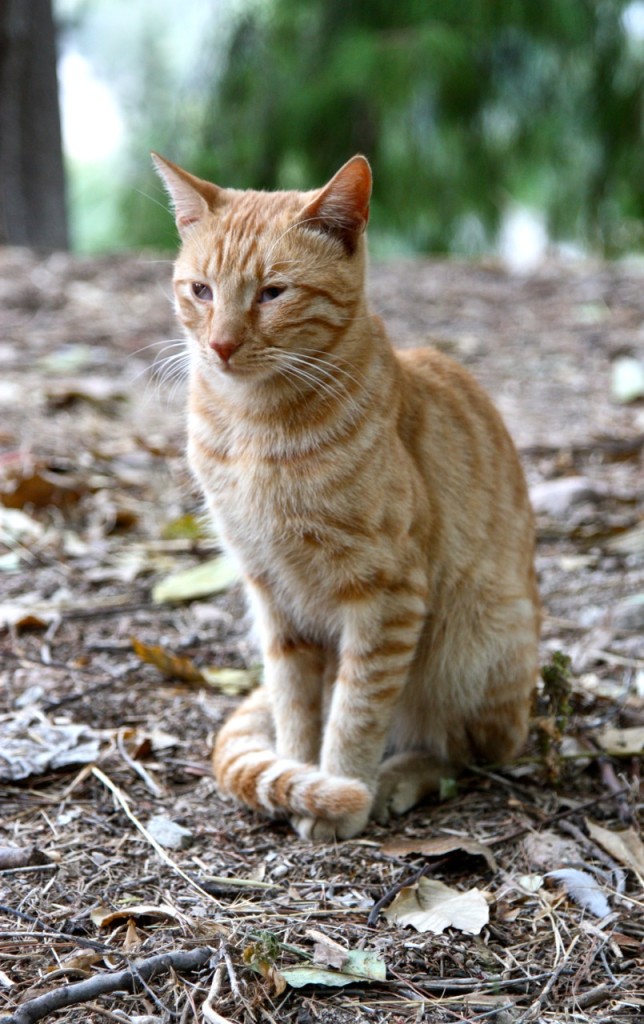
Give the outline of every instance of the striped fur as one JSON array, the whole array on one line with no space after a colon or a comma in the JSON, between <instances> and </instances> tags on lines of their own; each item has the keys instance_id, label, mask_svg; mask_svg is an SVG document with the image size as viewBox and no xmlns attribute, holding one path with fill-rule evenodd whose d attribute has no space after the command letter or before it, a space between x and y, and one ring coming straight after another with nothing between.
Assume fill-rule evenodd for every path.
<instances>
[{"instance_id":1,"label":"striped fur","mask_svg":"<svg viewBox=\"0 0 644 1024\"><path fill-rule=\"evenodd\" d=\"M251 808L289 816L300 835L316 839L355 836L372 815L382 820L404 811L437 785L441 776L477 758L497 761L514 755L525 739L531 693L536 678L539 605L535 580L533 526L523 475L510 437L487 396L466 371L434 350L394 351L379 320L368 312L365 296L365 242L371 175L365 158L355 157L320 191L272 193L219 189L155 157L171 196L182 241L174 276L177 311L186 333L190 358L189 457L220 535L242 568L261 641L265 668L264 686L244 702L218 734L212 763L220 788Z\"/></svg>"}]
</instances>

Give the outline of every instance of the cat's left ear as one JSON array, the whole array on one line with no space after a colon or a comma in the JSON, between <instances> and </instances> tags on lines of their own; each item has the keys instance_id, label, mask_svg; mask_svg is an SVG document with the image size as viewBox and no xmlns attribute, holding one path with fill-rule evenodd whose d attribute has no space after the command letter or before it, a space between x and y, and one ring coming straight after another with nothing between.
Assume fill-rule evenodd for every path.
<instances>
[{"instance_id":1,"label":"cat's left ear","mask_svg":"<svg viewBox=\"0 0 644 1024\"><path fill-rule=\"evenodd\" d=\"M189 173L156 153L151 153L152 161L157 172L163 181L172 201L177 228L181 237L185 236L191 227L200 221L209 212L221 203L223 190L216 186Z\"/></svg>"},{"instance_id":2,"label":"cat's left ear","mask_svg":"<svg viewBox=\"0 0 644 1024\"><path fill-rule=\"evenodd\" d=\"M370 165L364 156L356 155L345 164L307 206L303 212L301 222L340 239L350 253L355 250L359 237L366 228L369 216L369 203L371 194L372 176Z\"/></svg>"}]
</instances>

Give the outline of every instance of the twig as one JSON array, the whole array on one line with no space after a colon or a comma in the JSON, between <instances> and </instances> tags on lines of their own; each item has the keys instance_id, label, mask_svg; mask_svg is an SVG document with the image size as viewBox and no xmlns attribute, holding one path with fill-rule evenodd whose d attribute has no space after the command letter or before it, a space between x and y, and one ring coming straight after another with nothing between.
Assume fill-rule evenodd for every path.
<instances>
[{"instance_id":1,"label":"twig","mask_svg":"<svg viewBox=\"0 0 644 1024\"><path fill-rule=\"evenodd\" d=\"M118 951L108 945L79 936L70 934L50 926L46 924L38 918L8 906L4 905L0 905L0 914L4 913L15 917L36 926L41 931L48 935L70 942L75 945L89 948L99 952L106 953L113 955L118 955Z\"/></svg>"},{"instance_id":2,"label":"twig","mask_svg":"<svg viewBox=\"0 0 644 1024\"><path fill-rule=\"evenodd\" d=\"M222 1016L213 1006L213 1002L220 997L224 974L228 974L232 996L237 1003L243 1000L232 962L226 945L222 938L220 947L216 955L218 962L215 969L210 989L201 1009L204 1019L211 1024L233 1024L230 1020Z\"/></svg>"},{"instance_id":3,"label":"twig","mask_svg":"<svg viewBox=\"0 0 644 1024\"><path fill-rule=\"evenodd\" d=\"M539 823L540 827L549 826L573 815L580 813L629 791L628 787L624 787L617 793L605 793L575 806L567 808L543 819ZM533 827L529 825L520 828L494 839L489 840L482 844L492 847L514 840L534 831Z\"/></svg>"},{"instance_id":4,"label":"twig","mask_svg":"<svg viewBox=\"0 0 644 1024\"><path fill-rule=\"evenodd\" d=\"M18 866L0 870L0 876L9 875L17 873L32 873L59 869L60 865L53 862L45 864Z\"/></svg>"},{"instance_id":5,"label":"twig","mask_svg":"<svg viewBox=\"0 0 644 1024\"><path fill-rule=\"evenodd\" d=\"M523 1024L528 1021L533 1020L539 1015L549 997L551 992L563 973L573 951L580 937L578 933L573 939L563 958L559 964L552 972L550 977L539 996L532 1003L516 1020L514 1024Z\"/></svg>"},{"instance_id":6,"label":"twig","mask_svg":"<svg viewBox=\"0 0 644 1024\"><path fill-rule=\"evenodd\" d=\"M581 994L570 999L567 1004L569 1008L573 1010L580 1009L586 1009L590 1007L599 1005L607 1001L614 993L615 989L619 986L620 982L616 982L613 986L605 983L601 983Z\"/></svg>"},{"instance_id":7,"label":"twig","mask_svg":"<svg viewBox=\"0 0 644 1024\"><path fill-rule=\"evenodd\" d=\"M124 729L119 729L117 736L117 746L122 758L141 778L153 796L160 798L165 795L165 790L156 781L145 768L142 764L131 758L125 747L124 738Z\"/></svg>"},{"instance_id":8,"label":"twig","mask_svg":"<svg viewBox=\"0 0 644 1024\"><path fill-rule=\"evenodd\" d=\"M173 969L183 972L192 972L203 966L210 958L213 952L211 948L205 947L187 951L179 951L160 954L141 960L134 961L132 966L118 972L106 972L98 974L84 981L51 990L22 1004L12 1015L0 1018L0 1024L33 1024L51 1013L68 1006L86 1002L98 996L120 990L130 992L134 991L139 980L147 981L160 974Z\"/></svg>"},{"instance_id":9,"label":"twig","mask_svg":"<svg viewBox=\"0 0 644 1024\"><path fill-rule=\"evenodd\" d=\"M608 855L600 846L591 839L579 828L571 822L563 821L559 824L561 831L571 836L581 847L587 853L604 865L612 875L612 883L619 895L623 895L625 882L624 873L615 860Z\"/></svg>"},{"instance_id":10,"label":"twig","mask_svg":"<svg viewBox=\"0 0 644 1024\"><path fill-rule=\"evenodd\" d=\"M234 1000L238 1002L242 1000L242 996L237 978L226 943L221 939L221 950L225 963L229 979L231 990Z\"/></svg>"},{"instance_id":11,"label":"twig","mask_svg":"<svg viewBox=\"0 0 644 1024\"><path fill-rule=\"evenodd\" d=\"M615 773L614 767L607 756L603 756L598 760L602 781L609 791L615 798L618 810L620 820L623 824L628 825L633 823L634 817L632 810L624 793L624 787L620 783Z\"/></svg>"},{"instance_id":12,"label":"twig","mask_svg":"<svg viewBox=\"0 0 644 1024\"><path fill-rule=\"evenodd\" d=\"M128 818L154 849L163 862L184 879L189 885L216 905L220 906L213 896L204 889L169 856L163 848L138 819L131 810L126 796L113 781L100 770L95 764L92 768L92 772L99 781L110 790L115 797Z\"/></svg>"},{"instance_id":13,"label":"twig","mask_svg":"<svg viewBox=\"0 0 644 1024\"><path fill-rule=\"evenodd\" d=\"M644 668L644 660L640 659L627 657L602 649L588 649L587 654L597 659L610 664L614 664L639 669Z\"/></svg>"}]
</instances>

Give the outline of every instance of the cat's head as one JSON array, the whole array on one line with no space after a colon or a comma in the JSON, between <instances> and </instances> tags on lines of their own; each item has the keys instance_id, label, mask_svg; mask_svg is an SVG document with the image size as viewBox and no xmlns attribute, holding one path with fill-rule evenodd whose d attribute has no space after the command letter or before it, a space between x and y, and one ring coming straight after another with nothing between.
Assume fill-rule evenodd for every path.
<instances>
[{"instance_id":1,"label":"cat's head","mask_svg":"<svg viewBox=\"0 0 644 1024\"><path fill-rule=\"evenodd\" d=\"M220 379L237 380L277 378L306 381L306 362L314 355L330 352L354 320L363 301L365 246L363 235L368 219L372 175L366 158L357 155L347 162L323 188L310 192L264 192L223 188L202 180L153 153L154 164L171 197L182 244L173 273L177 312L191 342L191 353L205 371Z\"/></svg>"}]
</instances>

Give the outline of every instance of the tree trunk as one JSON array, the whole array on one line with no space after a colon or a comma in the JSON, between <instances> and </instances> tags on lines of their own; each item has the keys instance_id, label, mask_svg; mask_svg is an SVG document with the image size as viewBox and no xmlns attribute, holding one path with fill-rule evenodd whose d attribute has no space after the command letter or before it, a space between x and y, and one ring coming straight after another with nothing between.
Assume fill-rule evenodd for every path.
<instances>
[{"instance_id":1,"label":"tree trunk","mask_svg":"<svg viewBox=\"0 0 644 1024\"><path fill-rule=\"evenodd\" d=\"M50 0L0 0L0 243L55 249L69 247L65 203L65 191L56 67L55 31Z\"/></svg>"}]
</instances>

